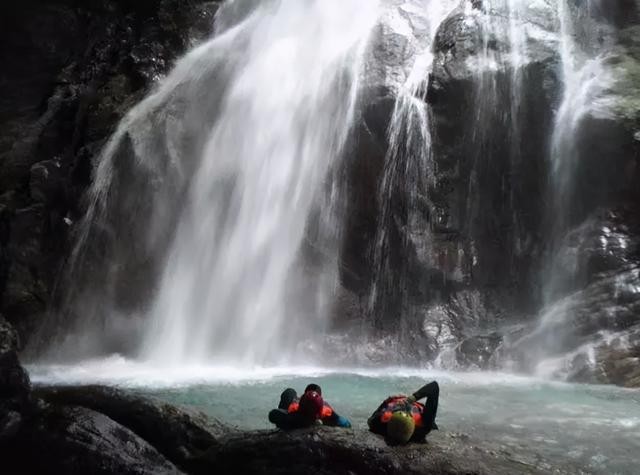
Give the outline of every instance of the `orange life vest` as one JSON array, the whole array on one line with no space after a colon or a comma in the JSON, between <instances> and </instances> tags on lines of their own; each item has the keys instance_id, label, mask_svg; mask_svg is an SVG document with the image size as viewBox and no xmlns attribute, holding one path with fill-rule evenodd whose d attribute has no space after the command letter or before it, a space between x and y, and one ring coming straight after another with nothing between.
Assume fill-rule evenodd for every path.
<instances>
[{"instance_id":1,"label":"orange life vest","mask_svg":"<svg viewBox=\"0 0 640 475\"><path fill-rule=\"evenodd\" d=\"M394 396L389 398L385 402L385 406L381 412L381 417L380 415L381 422L386 423L392 418L394 412L401 410L405 410L406 404L406 396ZM423 427L422 415L424 410L424 405L415 401L411 406L411 414L414 420L416 427Z\"/></svg>"},{"instance_id":2,"label":"orange life vest","mask_svg":"<svg viewBox=\"0 0 640 475\"><path fill-rule=\"evenodd\" d=\"M325 402L324 401L321 416L322 419L329 417L333 415L333 410L330 405ZM298 411L299 409L299 401L293 401L288 407L287 413L293 413Z\"/></svg>"}]
</instances>

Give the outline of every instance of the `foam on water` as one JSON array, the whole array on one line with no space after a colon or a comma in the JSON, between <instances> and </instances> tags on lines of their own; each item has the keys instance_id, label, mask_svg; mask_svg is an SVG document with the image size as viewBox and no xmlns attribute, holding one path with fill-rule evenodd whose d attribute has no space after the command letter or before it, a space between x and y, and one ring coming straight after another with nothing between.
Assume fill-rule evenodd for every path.
<instances>
[{"instance_id":1,"label":"foam on water","mask_svg":"<svg viewBox=\"0 0 640 475\"><path fill-rule=\"evenodd\" d=\"M452 372L419 368L390 366L386 367L325 367L309 365L267 366L193 365L162 366L125 358L119 354L103 359L88 360L74 365L59 364L35 365L28 367L33 382L37 384L109 384L133 388L170 388L211 384L245 384L272 381L281 378L312 378L346 374L369 378L410 379L414 378L431 379L443 379L452 384L488 385L527 386L544 383L561 387L570 384L559 382L549 382L542 379L497 372Z\"/></svg>"}]
</instances>

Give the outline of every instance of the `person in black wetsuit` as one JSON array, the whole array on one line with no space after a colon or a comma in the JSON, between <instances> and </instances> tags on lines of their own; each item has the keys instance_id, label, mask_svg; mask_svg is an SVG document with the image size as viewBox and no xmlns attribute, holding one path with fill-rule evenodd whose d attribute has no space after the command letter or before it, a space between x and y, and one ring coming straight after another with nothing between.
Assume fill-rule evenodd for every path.
<instances>
[{"instance_id":1,"label":"person in black wetsuit","mask_svg":"<svg viewBox=\"0 0 640 475\"><path fill-rule=\"evenodd\" d=\"M324 425L350 428L351 424L349 420L337 414L329 404L324 401L321 388L315 384L309 384L305 389L304 393L299 399L295 390L291 388L285 389L281 395L280 402L277 409L271 410L268 416L270 422L274 424L279 428L285 430L290 430L309 427L319 423Z\"/></svg>"},{"instance_id":2,"label":"person in black wetsuit","mask_svg":"<svg viewBox=\"0 0 640 475\"><path fill-rule=\"evenodd\" d=\"M385 436L390 444L403 444L409 442L423 442L431 430L438 429L435 420L437 411L439 395L439 386L437 382L433 381L409 396L401 395L392 396L384 400L368 420L369 431ZM426 404L417 401L427 397Z\"/></svg>"}]
</instances>

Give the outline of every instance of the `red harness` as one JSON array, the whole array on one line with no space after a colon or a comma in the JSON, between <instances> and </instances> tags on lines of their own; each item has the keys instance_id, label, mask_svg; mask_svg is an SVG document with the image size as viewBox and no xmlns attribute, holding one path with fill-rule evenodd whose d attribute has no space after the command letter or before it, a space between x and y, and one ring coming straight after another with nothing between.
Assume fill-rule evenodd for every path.
<instances>
[{"instance_id":1,"label":"red harness","mask_svg":"<svg viewBox=\"0 0 640 475\"><path fill-rule=\"evenodd\" d=\"M381 422L386 423L392 418L394 412L399 411L406 411L406 396L392 396L386 400L380 416ZM415 401L411 406L411 414L414 420L416 427L422 427L423 425L422 415L424 410L424 405Z\"/></svg>"},{"instance_id":2,"label":"red harness","mask_svg":"<svg viewBox=\"0 0 640 475\"><path fill-rule=\"evenodd\" d=\"M324 401L321 416L323 419L327 417L329 417L333 415L333 410L330 405L329 405L325 402ZM293 413L298 411L299 409L299 401L293 401L288 407L287 413Z\"/></svg>"}]
</instances>

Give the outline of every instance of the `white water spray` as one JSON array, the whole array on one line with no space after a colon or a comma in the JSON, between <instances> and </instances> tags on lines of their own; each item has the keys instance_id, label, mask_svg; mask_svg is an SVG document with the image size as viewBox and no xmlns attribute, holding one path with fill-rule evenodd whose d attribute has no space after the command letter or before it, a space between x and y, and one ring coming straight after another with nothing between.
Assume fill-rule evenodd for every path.
<instances>
[{"instance_id":1,"label":"white water spray","mask_svg":"<svg viewBox=\"0 0 640 475\"><path fill-rule=\"evenodd\" d=\"M567 0L559 0L558 5L559 37L560 55L562 66L562 81L564 85L563 99L556 115L554 130L551 140L551 179L554 202L554 230L556 234L563 231L571 205L570 201L575 185L574 180L578 157L577 147L580 127L588 114L606 114L608 105L602 101L602 96L613 82L611 72L607 70L605 63L608 45L602 43L601 33L591 17L596 1L591 0L578 7L572 7ZM582 31L578 31L578 26L582 26ZM596 48L594 52L585 51Z\"/></svg>"},{"instance_id":2,"label":"white water spray","mask_svg":"<svg viewBox=\"0 0 640 475\"><path fill-rule=\"evenodd\" d=\"M287 359L297 337L322 329L336 274L336 258L307 270L300 253L313 226L313 237L332 255L338 255L338 221L334 211L338 197L330 175L340 159L354 116L361 64L368 37L379 15L376 0L231 0L222 5L216 19L216 35L184 57L157 90L129 113L104 151L90 197L90 206L73 260L81 260L93 228L113 228L116 240L131 234L131 242L119 246L133 249L133 258L158 258L161 274L147 309L140 309L142 325L141 359L156 363L177 365L221 361L227 364L254 364ZM116 299L107 289L98 289L103 319L112 321ZM100 341L100 320L84 317L83 339ZM122 276L123 263L109 257L106 286L130 276ZM130 222L136 230L118 228Z\"/></svg>"},{"instance_id":3,"label":"white water spray","mask_svg":"<svg viewBox=\"0 0 640 475\"><path fill-rule=\"evenodd\" d=\"M164 362L202 361L213 358L244 363L261 362L286 348L287 338L298 331L301 319L308 328L320 324L322 315L294 315L288 307L288 279L298 257L310 213L321 192L330 167L338 161L353 118L359 69L364 44L377 16L376 2L358 0L340 1L285 1L264 3L249 18L224 35L233 35L233 44L242 43L245 50L234 52L237 63L222 101L219 118L209 134L189 194L151 314L151 324L145 339L145 357ZM211 49L226 48L224 36L210 41ZM320 289L312 289L297 298L315 299Z\"/></svg>"}]
</instances>

